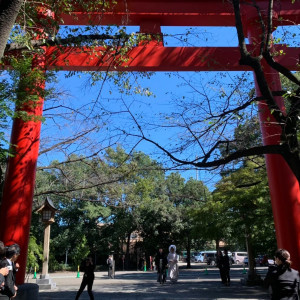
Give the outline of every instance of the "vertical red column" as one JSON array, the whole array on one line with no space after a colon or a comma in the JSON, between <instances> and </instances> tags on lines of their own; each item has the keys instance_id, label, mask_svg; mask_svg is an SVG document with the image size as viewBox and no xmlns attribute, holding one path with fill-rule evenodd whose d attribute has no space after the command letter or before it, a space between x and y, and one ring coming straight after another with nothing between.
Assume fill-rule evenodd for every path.
<instances>
[{"instance_id":1,"label":"vertical red column","mask_svg":"<svg viewBox=\"0 0 300 300\"><path fill-rule=\"evenodd\" d=\"M11 142L15 155L9 159L7 168L0 214L1 223L0 230L0 239L7 245L15 243L19 244L21 251L18 261L20 266L17 276L17 284L24 283L25 276L28 247L31 219L36 167L39 149L41 122L38 117L37 120L24 121L20 118L16 118L13 123L11 138ZM40 94L37 101L30 100L16 110L26 111L31 116L41 117L43 108L43 99ZM32 87L28 87L28 93L36 97L40 88L44 89L44 80L42 79L35 83ZM34 59L33 68L44 70L44 56L40 55L38 58Z\"/></svg>"},{"instance_id":2,"label":"vertical red column","mask_svg":"<svg viewBox=\"0 0 300 300\"><path fill-rule=\"evenodd\" d=\"M290 252L293 263L292 267L300 270L300 193L299 184L295 176L281 155L271 154L265 155L270 192L278 247L286 249ZM276 125L276 121L270 112L269 108L265 102L260 101L258 106L260 122L264 145L278 144L280 141L281 129L279 125ZM271 91L281 91L281 84L279 74L265 63L263 66L265 76ZM248 25L248 36L250 43L255 43L258 48L260 41L258 26L254 26ZM276 102L284 113L284 103L282 97L275 97ZM257 96L262 96L257 82L255 82Z\"/></svg>"}]
</instances>

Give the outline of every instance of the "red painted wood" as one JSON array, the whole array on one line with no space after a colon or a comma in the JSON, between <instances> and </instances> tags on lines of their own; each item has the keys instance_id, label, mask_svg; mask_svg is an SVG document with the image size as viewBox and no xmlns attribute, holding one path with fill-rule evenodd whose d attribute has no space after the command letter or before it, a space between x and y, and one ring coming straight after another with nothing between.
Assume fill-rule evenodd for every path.
<instances>
[{"instance_id":1,"label":"red painted wood","mask_svg":"<svg viewBox=\"0 0 300 300\"><path fill-rule=\"evenodd\" d=\"M290 168L281 155L269 154L265 156L272 206L278 248L283 248L288 250L291 255L291 259L293 263L292 267L300 271L300 191L299 182ZM259 102L259 112L260 124L264 145L278 144L280 141L280 136L282 132L280 126L276 122L265 102ZM277 91L281 90L281 84L279 74L267 65L264 65L264 73L271 91ZM254 27L249 27L249 33L250 41L256 38L259 40L258 31L254 30ZM275 97L276 102L284 114L285 112L284 101L282 97ZM256 81L256 96L262 95Z\"/></svg>"},{"instance_id":2,"label":"red painted wood","mask_svg":"<svg viewBox=\"0 0 300 300\"><path fill-rule=\"evenodd\" d=\"M286 249L290 252L294 268L300 271L300 191L299 184L295 176L281 155L270 154L265 155L272 206L278 248L282 248ZM259 106L259 112L262 135L264 140L264 144L278 144L280 140L280 136L281 132L280 127L271 122L275 121L265 103L261 103ZM272 81L272 90L281 90L279 75L266 66L265 68L270 70L267 73L267 79L270 84ZM278 97L279 105L283 106L283 100ZM257 86L257 95L262 96Z\"/></svg>"},{"instance_id":3,"label":"red painted wood","mask_svg":"<svg viewBox=\"0 0 300 300\"><path fill-rule=\"evenodd\" d=\"M4 187L0 213L1 224L0 229L0 239L6 245L17 243L21 249L21 254L18 259L20 266L17 276L17 284L24 283L25 276L28 247L32 209L32 204L35 181L36 167L39 149L41 121L31 121L25 122L19 118L14 120L11 136L11 144L16 145L14 148L16 153L14 157L9 158L6 174L6 178ZM43 104L43 100L42 97L34 108L29 102L22 110L27 111L29 115L42 116ZM44 60L41 56L35 63L35 67L44 69ZM43 89L45 83L39 83Z\"/></svg>"},{"instance_id":4,"label":"red painted wood","mask_svg":"<svg viewBox=\"0 0 300 300\"><path fill-rule=\"evenodd\" d=\"M64 25L81 25L94 24L109 25L113 24L118 25L134 25L139 26L143 20L155 20L162 26L235 26L234 16L232 6L228 1L220 0L188 0L184 1L180 0L175 1L167 0L160 1L158 0L128 0L126 1L118 1L118 5L107 11L103 11L101 7L94 12L87 12L79 8L71 14L64 14L60 16ZM274 1L274 13L276 17L280 16L282 18L278 24L275 19L275 25L283 24L300 23L300 8L299 1L292 5L291 0L282 0L280 1ZM268 1L257 0L256 2L265 10L268 6ZM250 6L241 4L241 6L249 7ZM288 22L282 20L288 20Z\"/></svg>"},{"instance_id":5,"label":"red painted wood","mask_svg":"<svg viewBox=\"0 0 300 300\"><path fill-rule=\"evenodd\" d=\"M250 70L250 68L239 64L240 52L238 48L220 47L173 47L151 46L145 47L134 47L128 54L129 61L119 64L116 63L120 57L115 57L111 54L101 55L101 53L106 53L105 49L100 47L92 50L85 48L85 49L70 47L61 48L53 47L48 47L46 55L47 65L47 69L60 68L64 70L89 71L191 71L239 71ZM299 62L300 48L289 48L279 45L276 49L283 49L285 55L275 57L277 61L291 70L299 70ZM253 48L249 46L249 49Z\"/></svg>"}]
</instances>

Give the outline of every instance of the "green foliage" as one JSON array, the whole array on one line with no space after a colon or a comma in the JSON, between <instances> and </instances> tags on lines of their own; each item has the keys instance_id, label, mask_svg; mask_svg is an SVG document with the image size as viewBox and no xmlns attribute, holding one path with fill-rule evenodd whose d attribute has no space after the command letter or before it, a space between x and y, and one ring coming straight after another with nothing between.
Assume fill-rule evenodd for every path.
<instances>
[{"instance_id":1,"label":"green foliage","mask_svg":"<svg viewBox=\"0 0 300 300\"><path fill-rule=\"evenodd\" d=\"M9 95L11 86L7 80L4 80L0 82L0 158L1 166L6 159L6 158L9 153L8 149L6 145L8 145L8 142L5 136L5 131L7 130L8 126L9 118L13 116L13 109L10 104L10 103L5 100Z\"/></svg>"},{"instance_id":2,"label":"green foliage","mask_svg":"<svg viewBox=\"0 0 300 300\"><path fill-rule=\"evenodd\" d=\"M74 264L76 265L80 265L80 262L86 257L87 257L90 252L90 249L87 243L87 239L86 239L85 235L83 235L78 242L75 247L71 252L71 256L73 257Z\"/></svg>"},{"instance_id":3,"label":"green foliage","mask_svg":"<svg viewBox=\"0 0 300 300\"><path fill-rule=\"evenodd\" d=\"M214 202L218 205L221 210L221 216L223 217L221 221L224 226L223 233L225 237L227 228L227 240L234 244L242 246L245 242L245 236L251 240L252 246L256 254L263 253L272 253L276 244L273 219L268 186L266 178L266 171L264 167L261 167L262 159L255 160L246 162L244 167L226 176L218 183L214 196Z\"/></svg>"},{"instance_id":4,"label":"green foliage","mask_svg":"<svg viewBox=\"0 0 300 300\"><path fill-rule=\"evenodd\" d=\"M27 272L33 272L35 269L35 267L38 272L40 263L43 259L43 250L42 245L38 245L35 237L31 235L30 236L28 247L28 248L27 267L26 265Z\"/></svg>"},{"instance_id":5,"label":"green foliage","mask_svg":"<svg viewBox=\"0 0 300 300\"><path fill-rule=\"evenodd\" d=\"M152 256L160 244L166 248L171 242L185 249L186 237L192 226L189 217L190 210L204 203L206 198L209 198L209 192L202 182L191 179L186 183L178 173L172 173L166 177L165 172L157 162L141 152L126 153L120 146L115 149L109 148L101 159L97 157L90 159L73 155L64 164L54 160L49 168L37 172L36 189L36 206L40 205L45 195L49 194L59 211L55 222L51 228L51 253L55 253L51 260L52 269L58 269L65 257L67 251L71 264L76 265L83 257L85 251L105 257L110 251L114 251L115 255L122 255L124 247L132 234L138 236L143 239L136 244L137 248ZM32 230L37 234L37 220L33 218ZM125 249L129 258L129 248Z\"/></svg>"},{"instance_id":6,"label":"green foliage","mask_svg":"<svg viewBox=\"0 0 300 300\"><path fill-rule=\"evenodd\" d=\"M171 243L176 243L179 250L204 246L205 242L224 240L233 250L245 247L245 229L249 230L255 250L257 254L272 251L275 241L273 222L265 171L261 166L263 160L259 159L245 162L242 168L223 177L212 196L203 182L190 178L186 183L179 173L172 173L166 176L160 165L142 152L126 153L122 147L107 149L104 157L89 159L72 155L67 163L52 162L50 170L37 172L36 192L45 195L51 192L53 201L60 210L57 220L52 226L51 252L56 254L52 261L53 268L59 268L67 250L72 264L76 265L89 252L103 257L113 250L116 256L121 255L129 237L133 235L139 236L142 240L136 244L140 250L152 256L159 245L166 248ZM103 180L103 184L99 184L99 180Z\"/></svg>"}]
</instances>

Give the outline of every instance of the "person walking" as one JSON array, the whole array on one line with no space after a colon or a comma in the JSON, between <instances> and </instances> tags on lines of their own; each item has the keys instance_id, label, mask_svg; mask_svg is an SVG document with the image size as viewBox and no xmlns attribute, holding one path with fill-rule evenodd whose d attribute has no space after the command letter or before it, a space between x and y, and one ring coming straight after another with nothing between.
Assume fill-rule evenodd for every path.
<instances>
[{"instance_id":1,"label":"person walking","mask_svg":"<svg viewBox=\"0 0 300 300\"><path fill-rule=\"evenodd\" d=\"M169 268L169 276L171 283L173 283L177 282L179 274L178 263L178 257L176 253L176 246L174 245L170 245L169 249L169 253L167 257Z\"/></svg>"},{"instance_id":2,"label":"person walking","mask_svg":"<svg viewBox=\"0 0 300 300\"><path fill-rule=\"evenodd\" d=\"M164 283L166 282L166 272L168 261L167 262L167 257L163 251L163 248L159 248L159 249L155 257L155 264L157 272L157 282Z\"/></svg>"},{"instance_id":3,"label":"person walking","mask_svg":"<svg viewBox=\"0 0 300 300\"><path fill-rule=\"evenodd\" d=\"M217 250L216 259L216 266L219 268L220 276L222 284L225 284L226 280L225 282L224 272L223 259L223 255L221 250L219 249Z\"/></svg>"},{"instance_id":4,"label":"person walking","mask_svg":"<svg viewBox=\"0 0 300 300\"><path fill-rule=\"evenodd\" d=\"M114 265L113 256L111 255L109 255L107 260L108 270L108 277L111 279L115 278L114 277L114 267L113 269Z\"/></svg>"},{"instance_id":5,"label":"person walking","mask_svg":"<svg viewBox=\"0 0 300 300\"><path fill-rule=\"evenodd\" d=\"M223 273L223 279L224 283L226 286L230 286L230 259L228 255L228 251L229 250L225 249L222 261Z\"/></svg>"},{"instance_id":6,"label":"person walking","mask_svg":"<svg viewBox=\"0 0 300 300\"><path fill-rule=\"evenodd\" d=\"M81 285L76 295L76 296L75 300L78 300L81 294L87 285L87 287L89 296L91 300L94 300L94 296L92 290L92 288L94 280L94 274L95 266L93 262L91 257L88 257L84 260L83 260L80 266L80 271L84 272L84 273Z\"/></svg>"},{"instance_id":7,"label":"person walking","mask_svg":"<svg viewBox=\"0 0 300 300\"><path fill-rule=\"evenodd\" d=\"M271 300L280 300L282 299L287 300L295 300L299 299L299 272L291 268L292 263L290 259L290 254L287 250L283 249L278 249L275 254L275 266L270 266L268 270L267 274L264 280L264 287L271 287Z\"/></svg>"}]
</instances>

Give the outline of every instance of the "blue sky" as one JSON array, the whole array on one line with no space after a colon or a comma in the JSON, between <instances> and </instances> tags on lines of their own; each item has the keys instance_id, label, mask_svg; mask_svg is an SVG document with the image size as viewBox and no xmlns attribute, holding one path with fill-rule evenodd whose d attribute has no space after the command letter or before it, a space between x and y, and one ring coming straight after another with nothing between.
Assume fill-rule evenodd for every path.
<instances>
[{"instance_id":1,"label":"blue sky","mask_svg":"<svg viewBox=\"0 0 300 300\"><path fill-rule=\"evenodd\" d=\"M148 78L138 79L140 85L149 89L154 95L149 97L134 95L127 96L118 92L116 87L110 82L106 82L103 87L100 82L93 86L89 84L90 75L82 73L68 78L65 77L67 73L61 71L58 76L59 81L57 85L62 93L65 94L62 99L66 106L79 107L85 106L81 110L86 112L93 107L93 102L99 97L98 101L101 106L110 110L118 111L117 104L123 100L132 103L132 109L140 118L143 113L147 121L151 120L151 116L158 115L169 112L174 109L174 101L176 97L190 97L190 90L183 86L175 74L160 72L156 72ZM195 28L175 27L162 27L162 32L166 35L175 33L184 35L186 31L190 31L189 39L185 43L177 37L173 38L168 36L164 38L165 46L199 46L237 46L237 41L235 32L235 28L213 27L201 28L201 30ZM45 122L42 126L42 131L41 150L45 145L45 141L49 147L52 142L56 142L44 137L49 137L53 132L56 139L63 134L67 133L71 136L73 131L82 130L86 125L79 116L78 121L73 123L59 124L63 120L60 118L46 118ZM114 124L105 129L100 129L97 135L94 136L96 146L104 142L104 137L108 137L116 124L121 123L127 126L128 122L128 115L124 114L119 114L108 119ZM167 137L172 137L176 139L177 130L165 129L152 131L152 137L160 143L168 145ZM136 147L136 150L145 152L155 159L160 161L161 155L153 145L143 142ZM198 171L198 178L207 182L212 190L214 184L219 177L216 174L203 171ZM63 159L66 153L60 152L54 152L47 155L40 155L39 164L48 164L53 159ZM190 177L196 178L196 170L181 172L182 176L188 179ZM68 148L70 152L75 150L79 153L84 152L84 145L77 145ZM127 140L127 143L121 143L126 149L130 149L134 143ZM130 27L127 32L138 31L138 28ZM192 76L192 72L187 73L181 73L180 76ZM46 103L45 108L47 109L53 103ZM207 73L207 77L215 76L211 73ZM50 113L45 110L45 117ZM107 130L110 131L108 135Z\"/></svg>"},{"instance_id":2,"label":"blue sky","mask_svg":"<svg viewBox=\"0 0 300 300\"><path fill-rule=\"evenodd\" d=\"M99 126L99 131L80 143L76 143L67 147L62 151L55 151L40 156L38 164L47 165L54 159L63 160L66 155L72 153L82 154L86 151L85 146L89 144L93 151L108 145L111 141L115 142L119 141L125 149L130 149L135 142L129 140L125 142L121 139L113 138L115 126L131 126L127 114L101 115L106 109L117 112L121 110L119 104L123 101L129 105L136 116L148 123L156 117L174 110L174 100L184 97L194 97L190 89L183 85L175 73L156 72L147 78L138 77L138 83L141 87L148 88L154 96L127 95L118 91L118 87L113 83L113 79L102 84L100 80L96 85L90 86L90 74L82 73L69 77L66 72L59 72L55 88L62 94L56 99L45 103L45 112L46 120L42 126L41 146L42 150L60 141L60 138L67 136L71 137L78 132L89 129L94 126ZM185 32L190 31L187 41L174 37L168 36L164 37L165 46L237 46L236 28L220 27L186 28L182 27L162 27L162 32L167 35L180 34L184 37ZM152 137L160 143L168 145L168 138L177 139L177 131L169 129L157 129L152 131ZM219 177L217 173L202 171L198 173L198 179L203 180L212 190ZM143 142L137 146L135 150L142 151L160 161L161 155L156 148L148 143ZM195 169L181 173L184 178L196 177ZM201 80L209 81L216 73L201 73ZM179 76L197 78L198 74L191 72L182 72ZM65 106L54 111L62 116L52 114L52 110L47 109L54 105L63 105ZM128 27L126 32L130 33L140 30L135 27ZM94 114L93 121L86 121L85 116ZM93 110L97 104L98 118ZM196 155L196 151L187 155ZM294 40L299 44L299 38ZM234 76L233 72L228 76ZM65 29L61 29L63 34Z\"/></svg>"}]
</instances>

